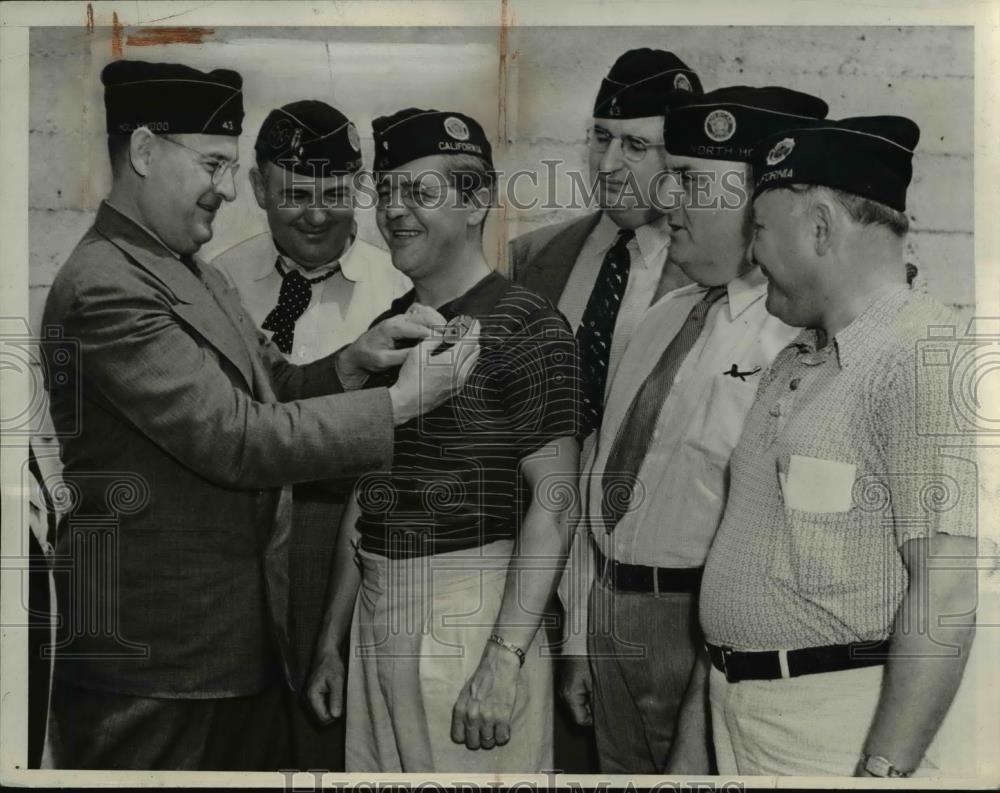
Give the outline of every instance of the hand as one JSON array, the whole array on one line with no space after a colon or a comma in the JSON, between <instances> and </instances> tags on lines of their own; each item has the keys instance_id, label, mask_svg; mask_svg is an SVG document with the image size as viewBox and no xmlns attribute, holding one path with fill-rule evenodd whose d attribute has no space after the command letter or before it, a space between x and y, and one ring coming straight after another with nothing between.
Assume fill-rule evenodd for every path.
<instances>
[{"instance_id":1,"label":"hand","mask_svg":"<svg viewBox=\"0 0 1000 793\"><path fill-rule=\"evenodd\" d=\"M338 373L343 381L361 380L371 374L402 365L409 354L409 349L399 349L397 343L409 340L419 341L431 336L433 328L446 326L446 320L435 309L414 304L406 314L390 317L367 331L341 352L337 359Z\"/></svg>"},{"instance_id":2,"label":"hand","mask_svg":"<svg viewBox=\"0 0 1000 793\"><path fill-rule=\"evenodd\" d=\"M589 663L586 657L571 656L563 659L560 686L560 694L570 709L574 720L578 725L588 726L593 724L593 717L591 705L593 684Z\"/></svg>"},{"instance_id":3,"label":"hand","mask_svg":"<svg viewBox=\"0 0 1000 793\"><path fill-rule=\"evenodd\" d=\"M476 671L463 688L453 709L451 735L453 741L464 744L470 749L491 749L498 745L505 745L510 740L510 724L516 699L520 662L517 655L490 642L487 647Z\"/></svg>"},{"instance_id":4,"label":"hand","mask_svg":"<svg viewBox=\"0 0 1000 793\"><path fill-rule=\"evenodd\" d=\"M311 710L316 716L321 724L328 724L342 715L344 708L344 692L345 672L344 665L339 652L335 649L318 655L315 661L306 686L305 696Z\"/></svg>"},{"instance_id":5,"label":"hand","mask_svg":"<svg viewBox=\"0 0 1000 793\"><path fill-rule=\"evenodd\" d=\"M461 391L478 358L480 350L479 342L480 324L478 320L473 323L465 337L446 350L431 357L432 352L444 341L446 334L444 325L435 328L431 335L411 350L403 351L406 357L396 382L389 390L393 408L394 422L397 426L434 409Z\"/></svg>"}]
</instances>

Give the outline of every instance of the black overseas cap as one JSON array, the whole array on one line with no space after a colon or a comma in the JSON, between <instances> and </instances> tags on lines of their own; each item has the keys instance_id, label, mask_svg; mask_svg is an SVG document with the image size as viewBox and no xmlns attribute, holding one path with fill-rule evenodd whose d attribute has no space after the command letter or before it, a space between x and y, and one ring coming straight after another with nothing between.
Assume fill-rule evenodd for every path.
<instances>
[{"instance_id":1,"label":"black overseas cap","mask_svg":"<svg viewBox=\"0 0 1000 793\"><path fill-rule=\"evenodd\" d=\"M136 129L145 126L153 133L222 135L236 137L242 132L243 110L242 77L238 72L226 69L217 69L207 73L181 64L118 60L107 65L100 74L105 90L107 134L129 134Z\"/></svg>"},{"instance_id":2,"label":"black overseas cap","mask_svg":"<svg viewBox=\"0 0 1000 793\"><path fill-rule=\"evenodd\" d=\"M419 158L440 154L466 154L481 157L493 170L492 151L491 146L481 125L470 116L457 112L407 108L389 116L377 117L372 123L375 148L375 171L379 172L394 169Z\"/></svg>"},{"instance_id":3,"label":"black overseas cap","mask_svg":"<svg viewBox=\"0 0 1000 793\"><path fill-rule=\"evenodd\" d=\"M314 100L300 100L271 111L262 124L255 145L255 151L259 159L308 177L325 177L353 173L361 168L362 161L359 136L356 127L343 113L322 101Z\"/></svg>"},{"instance_id":4,"label":"black overseas cap","mask_svg":"<svg viewBox=\"0 0 1000 793\"><path fill-rule=\"evenodd\" d=\"M696 73L674 54L663 50L643 48L628 51L618 58L602 82L595 101L593 118L617 118L628 119L663 115L665 109L679 96L702 94L702 86Z\"/></svg>"},{"instance_id":5,"label":"black overseas cap","mask_svg":"<svg viewBox=\"0 0 1000 793\"><path fill-rule=\"evenodd\" d=\"M776 132L808 124L826 117L828 106L822 99L783 87L763 87L733 86L715 90L698 97L686 97L667 110L664 125L664 141L667 151L674 155L726 161L750 162L758 142Z\"/></svg>"},{"instance_id":6,"label":"black overseas cap","mask_svg":"<svg viewBox=\"0 0 1000 793\"><path fill-rule=\"evenodd\" d=\"M905 211L906 190L912 178L912 156L920 135L919 127L910 119L898 116L849 117L838 121L826 121L807 127L781 132L762 142L754 158L756 181L754 197L766 190L797 184L826 186L874 201L901 212Z\"/></svg>"}]
</instances>

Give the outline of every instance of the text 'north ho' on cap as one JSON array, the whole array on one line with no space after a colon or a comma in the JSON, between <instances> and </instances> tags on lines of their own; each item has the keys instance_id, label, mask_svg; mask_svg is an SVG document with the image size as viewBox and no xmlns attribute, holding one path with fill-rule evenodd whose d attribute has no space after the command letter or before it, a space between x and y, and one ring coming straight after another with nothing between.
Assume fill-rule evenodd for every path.
<instances>
[{"instance_id":1,"label":"text 'north ho' on cap","mask_svg":"<svg viewBox=\"0 0 1000 793\"><path fill-rule=\"evenodd\" d=\"M754 158L755 188L754 197L766 190L797 184L826 186L878 202L901 212L905 211L906 191L912 177L912 157L920 135L919 127L910 119L898 116L872 116L820 122L808 127L781 132L762 142Z\"/></svg>"},{"instance_id":2,"label":"text 'north ho' on cap","mask_svg":"<svg viewBox=\"0 0 1000 793\"><path fill-rule=\"evenodd\" d=\"M271 111L262 124L255 145L258 158L299 174L315 178L348 174L359 170L362 165L360 138L354 124L340 111L319 100L300 100Z\"/></svg>"},{"instance_id":3,"label":"text 'north ho' on cap","mask_svg":"<svg viewBox=\"0 0 1000 793\"><path fill-rule=\"evenodd\" d=\"M481 125L469 116L456 112L407 108L389 116L377 117L372 123L375 148L375 171L380 172L397 168L419 158L441 154L466 154L481 157L493 170L492 151L491 146Z\"/></svg>"},{"instance_id":4,"label":"text 'north ho' on cap","mask_svg":"<svg viewBox=\"0 0 1000 793\"><path fill-rule=\"evenodd\" d=\"M674 155L726 161L750 162L756 147L761 140L778 131L804 125L826 117L828 106L822 99L783 87L763 87L733 86L715 90L700 97L687 97L667 110L664 122L664 141L667 152Z\"/></svg>"},{"instance_id":5,"label":"text 'north ho' on cap","mask_svg":"<svg viewBox=\"0 0 1000 793\"><path fill-rule=\"evenodd\" d=\"M671 105L677 95L701 95L703 89L697 74L673 53L656 49L642 48L628 51L619 57L602 82L595 101L593 118L620 118L625 119L658 116L663 115L665 106Z\"/></svg>"},{"instance_id":6,"label":"text 'north ho' on cap","mask_svg":"<svg viewBox=\"0 0 1000 793\"><path fill-rule=\"evenodd\" d=\"M107 134L128 134L142 126L161 134L204 134L237 136L241 133L244 114L241 75L233 70L217 69L207 73L181 64L118 60L107 65L100 74L105 90Z\"/></svg>"}]
</instances>

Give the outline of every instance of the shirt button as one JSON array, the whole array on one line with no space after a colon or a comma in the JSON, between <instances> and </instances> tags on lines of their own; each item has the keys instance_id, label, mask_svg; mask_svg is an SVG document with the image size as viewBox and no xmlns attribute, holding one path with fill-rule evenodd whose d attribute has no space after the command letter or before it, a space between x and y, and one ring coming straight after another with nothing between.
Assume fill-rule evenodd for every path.
<instances>
[{"instance_id":1,"label":"shirt button","mask_svg":"<svg viewBox=\"0 0 1000 793\"><path fill-rule=\"evenodd\" d=\"M776 404L770 408L769 412L771 416L775 417L779 417L781 414L781 409L780 404Z\"/></svg>"},{"instance_id":2,"label":"shirt button","mask_svg":"<svg viewBox=\"0 0 1000 793\"><path fill-rule=\"evenodd\" d=\"M790 381L789 386L790 390L796 391L799 386L800 382L800 378L794 378Z\"/></svg>"}]
</instances>

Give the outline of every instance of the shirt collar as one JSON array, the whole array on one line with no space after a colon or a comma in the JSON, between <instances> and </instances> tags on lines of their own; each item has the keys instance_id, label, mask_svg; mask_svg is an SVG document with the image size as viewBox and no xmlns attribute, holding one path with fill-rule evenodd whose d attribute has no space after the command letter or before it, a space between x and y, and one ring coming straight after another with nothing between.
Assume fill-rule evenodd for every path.
<instances>
[{"instance_id":1,"label":"shirt collar","mask_svg":"<svg viewBox=\"0 0 1000 793\"><path fill-rule=\"evenodd\" d=\"M892 324L891 320L909 299L912 293L910 286L904 283L888 285L874 293L867 307L848 325L836 334L833 340L840 367L845 368L865 358L866 351L871 348L883 346Z\"/></svg>"},{"instance_id":2,"label":"shirt collar","mask_svg":"<svg viewBox=\"0 0 1000 793\"><path fill-rule=\"evenodd\" d=\"M283 263L288 270L298 270L306 279L318 277L339 269L347 280L357 282L365 280L367 269L361 257L357 253L359 247L357 244L358 238L355 231L342 255L332 262L310 270L306 270L277 248L272 235L268 232L268 237L273 255L269 257L261 257L258 268L253 280L262 280L275 272L274 262L277 256L281 256Z\"/></svg>"},{"instance_id":3,"label":"shirt collar","mask_svg":"<svg viewBox=\"0 0 1000 793\"><path fill-rule=\"evenodd\" d=\"M510 282L496 270L484 277L464 294L438 307L437 311L447 320L463 314L478 318L487 315L506 292ZM415 301L415 289L411 289L408 293L393 301L387 316L405 313Z\"/></svg>"},{"instance_id":4,"label":"shirt collar","mask_svg":"<svg viewBox=\"0 0 1000 793\"><path fill-rule=\"evenodd\" d=\"M649 267L653 262L657 262L659 258L669 244L670 238L670 228L665 215L659 218L635 229L635 240L640 253L640 260L638 264L643 267ZM607 213L602 213L597 225L591 233L592 238L597 245L599 252L606 253L616 241L620 227L611 220Z\"/></svg>"},{"instance_id":5,"label":"shirt collar","mask_svg":"<svg viewBox=\"0 0 1000 793\"><path fill-rule=\"evenodd\" d=\"M818 346L821 330L814 328L805 328L791 344L815 361L819 361L823 355L833 355L841 370L865 359L868 350L884 345L891 326L891 320L911 297L913 289L905 284L892 284L876 291L868 305L852 322L836 334L821 351Z\"/></svg>"},{"instance_id":6,"label":"shirt collar","mask_svg":"<svg viewBox=\"0 0 1000 793\"><path fill-rule=\"evenodd\" d=\"M730 320L734 321L752 305L765 297L767 290L767 280L759 267L755 266L740 276L730 281L727 287Z\"/></svg>"}]
</instances>

